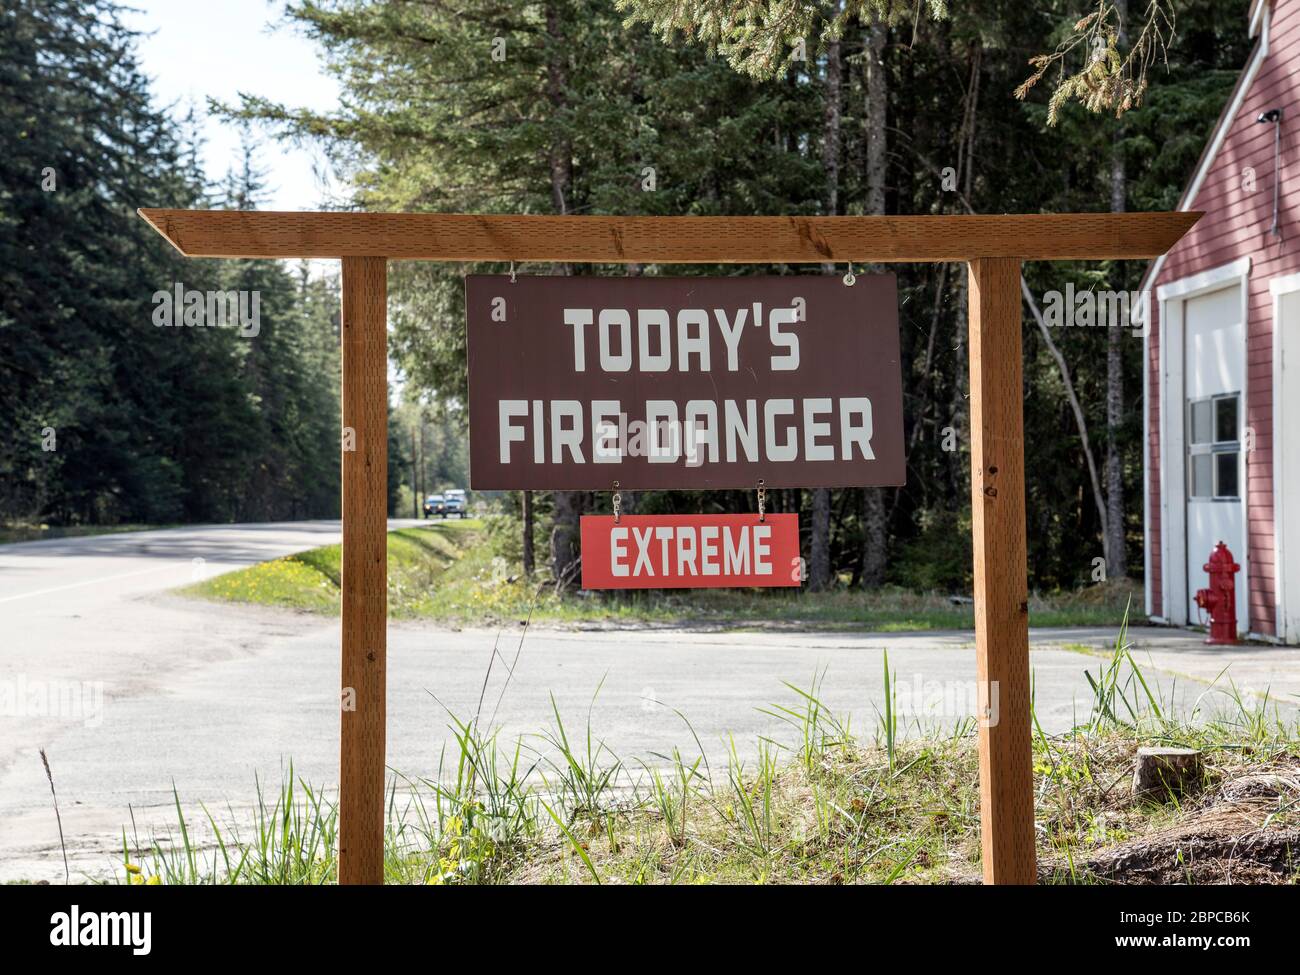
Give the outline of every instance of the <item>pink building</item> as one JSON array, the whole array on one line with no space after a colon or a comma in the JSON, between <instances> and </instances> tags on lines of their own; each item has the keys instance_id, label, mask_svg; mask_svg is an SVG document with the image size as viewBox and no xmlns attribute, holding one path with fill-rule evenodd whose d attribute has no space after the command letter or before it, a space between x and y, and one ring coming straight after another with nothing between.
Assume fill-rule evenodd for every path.
<instances>
[{"instance_id":1,"label":"pink building","mask_svg":"<svg viewBox=\"0 0 1300 975\"><path fill-rule=\"evenodd\" d=\"M1177 208L1206 212L1194 229L1150 269L1143 285L1147 320L1145 385L1146 611L1153 619L1181 625L1201 619L1193 594L1207 583L1202 567L1216 542L1224 540L1242 567L1237 588L1238 630L1258 636L1300 643L1300 242L1296 238L1300 208L1296 132L1300 131L1300 0L1253 0L1248 11L1254 48Z\"/></svg>"}]
</instances>

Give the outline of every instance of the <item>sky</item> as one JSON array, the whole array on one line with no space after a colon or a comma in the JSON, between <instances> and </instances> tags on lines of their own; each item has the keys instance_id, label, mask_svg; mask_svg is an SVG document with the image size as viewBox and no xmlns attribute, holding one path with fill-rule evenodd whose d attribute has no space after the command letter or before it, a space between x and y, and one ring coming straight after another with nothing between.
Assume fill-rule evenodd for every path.
<instances>
[{"instance_id":1,"label":"sky","mask_svg":"<svg viewBox=\"0 0 1300 975\"><path fill-rule=\"evenodd\" d=\"M336 106L340 85L323 71L316 44L283 22L283 0L124 0L130 7L122 13L125 24L145 35L139 38L137 54L159 107L170 106L173 116L180 119L193 105L205 139L203 161L208 178L220 182L241 160L239 128L206 114L208 96L234 103L241 91L293 106L325 111ZM264 210L311 210L342 194L338 183L323 188L312 165L323 172L327 169L320 151L278 142L254 128L253 133L258 140L257 165L266 175L265 197L257 208ZM403 383L403 376L390 360L389 376L395 395ZM337 269L337 261L311 261L315 274Z\"/></svg>"},{"instance_id":2,"label":"sky","mask_svg":"<svg viewBox=\"0 0 1300 975\"><path fill-rule=\"evenodd\" d=\"M219 181L240 162L240 134L237 127L206 115L208 96L234 103L241 91L290 105L328 111L337 103L339 84L323 71L315 43L283 22L283 0L126 0L125 23L144 34L139 40L138 55L159 107L171 105L174 117L181 117L194 105L206 142L203 159L208 178ZM268 183L261 209L298 210L318 208L330 194L313 172L313 161L324 171L321 152L278 142L254 128L260 149L255 158Z\"/></svg>"}]
</instances>

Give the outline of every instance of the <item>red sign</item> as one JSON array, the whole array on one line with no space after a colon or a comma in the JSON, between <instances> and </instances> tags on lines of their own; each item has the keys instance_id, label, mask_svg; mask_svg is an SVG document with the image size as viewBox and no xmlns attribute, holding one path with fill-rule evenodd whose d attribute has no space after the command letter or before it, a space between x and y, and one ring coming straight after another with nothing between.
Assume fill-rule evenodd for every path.
<instances>
[{"instance_id":1,"label":"red sign","mask_svg":"<svg viewBox=\"0 0 1300 975\"><path fill-rule=\"evenodd\" d=\"M471 486L479 489L610 490L616 481L629 490L754 488L761 479L770 487L850 487L906 483L896 281L893 274L860 275L850 287L837 275L742 276L723 278L469 276L466 280Z\"/></svg>"},{"instance_id":2,"label":"red sign","mask_svg":"<svg viewBox=\"0 0 1300 975\"><path fill-rule=\"evenodd\" d=\"M585 516L581 518L582 586L586 589L745 587L800 586L802 579L797 514L767 514L762 522L756 514L714 515L624 515L616 522L613 516Z\"/></svg>"}]
</instances>

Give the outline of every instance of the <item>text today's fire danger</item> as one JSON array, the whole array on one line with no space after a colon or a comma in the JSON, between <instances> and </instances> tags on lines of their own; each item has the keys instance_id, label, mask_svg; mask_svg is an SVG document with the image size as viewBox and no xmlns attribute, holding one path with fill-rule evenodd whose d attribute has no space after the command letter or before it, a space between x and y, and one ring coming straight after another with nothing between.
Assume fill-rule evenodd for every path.
<instances>
[{"instance_id":1,"label":"text today's fire danger","mask_svg":"<svg viewBox=\"0 0 1300 975\"><path fill-rule=\"evenodd\" d=\"M849 287L837 276L678 278L467 277L471 484L476 489L610 489L616 480L625 489L753 488L761 478L768 487L896 485L904 483L901 384L895 277L884 274L861 276Z\"/></svg>"}]
</instances>

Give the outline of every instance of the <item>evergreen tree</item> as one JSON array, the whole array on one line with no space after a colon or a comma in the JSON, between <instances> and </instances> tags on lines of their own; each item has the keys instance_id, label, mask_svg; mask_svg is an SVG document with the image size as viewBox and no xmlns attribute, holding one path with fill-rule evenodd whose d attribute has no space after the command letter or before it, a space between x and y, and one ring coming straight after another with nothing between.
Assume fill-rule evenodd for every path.
<instances>
[{"instance_id":1,"label":"evergreen tree","mask_svg":"<svg viewBox=\"0 0 1300 975\"><path fill-rule=\"evenodd\" d=\"M512 5L475 0L452 7L373 0L322 0L295 4L289 14L318 40L346 93L339 110L321 115L252 98L225 109L231 116L269 121L282 138L320 138L355 189L357 206L384 210L693 215L1023 212L1109 209L1118 151L1130 207L1166 209L1174 204L1245 54L1244 16L1225 0L1189 0L1179 9L1179 38L1169 49L1169 69L1150 72L1150 90L1127 106L1118 143L1112 122L1051 90L1094 69L1080 37L1100 36L1108 53L1114 13L1078 26L1093 5L1061 0L1037 7L1001 0L938 4L881 3L733 5L710 20L726 4L625 2L629 26L603 2ZM773 492L772 503L813 518L820 578L961 589L970 576L965 268L898 266L909 484L896 491ZM1121 411L1107 408L1115 374L1106 330L1057 330L1044 338L1027 314L1024 348L1030 568L1035 586L1086 583L1092 557L1102 549L1105 499L1095 504L1089 469L1106 467L1100 448L1111 444L1124 498L1141 491L1139 342L1119 342ZM461 267L395 262L390 277L393 352L411 387L461 418L465 377ZM1135 282L1141 265L1123 267L1048 265L1024 268L1031 294L1075 284ZM634 501L641 512L753 509L752 491L700 493L643 492ZM615 273L824 273L824 268L589 267L519 269L532 272ZM1118 65L1107 53L1103 80L1120 108L1140 67L1120 51ZM537 497L535 517L565 523L584 506L608 509L606 492L573 504ZM1057 80L1017 93L1034 55L1059 51ZM838 113L830 111L828 50L834 43L841 63ZM1068 367L1084 423L1075 418L1057 355ZM1130 504L1122 517L1133 542L1139 508ZM798 9L794 20L764 19L771 11ZM828 137L828 119L838 116L838 145Z\"/></svg>"},{"instance_id":2,"label":"evergreen tree","mask_svg":"<svg viewBox=\"0 0 1300 975\"><path fill-rule=\"evenodd\" d=\"M140 206L205 207L215 203L198 165L199 147L191 119L178 125L154 106L134 53L135 38L110 0L0 0L0 424L0 520L45 519L58 522L159 522L337 514L337 353L324 326L335 298L312 283L301 287L277 264L253 261L240 266L184 259L135 215ZM263 292L267 332L253 340L228 327L157 327L154 312L180 288L201 293L245 286ZM253 203L257 183L250 168L237 187ZM249 477L259 464L267 477Z\"/></svg>"}]
</instances>

